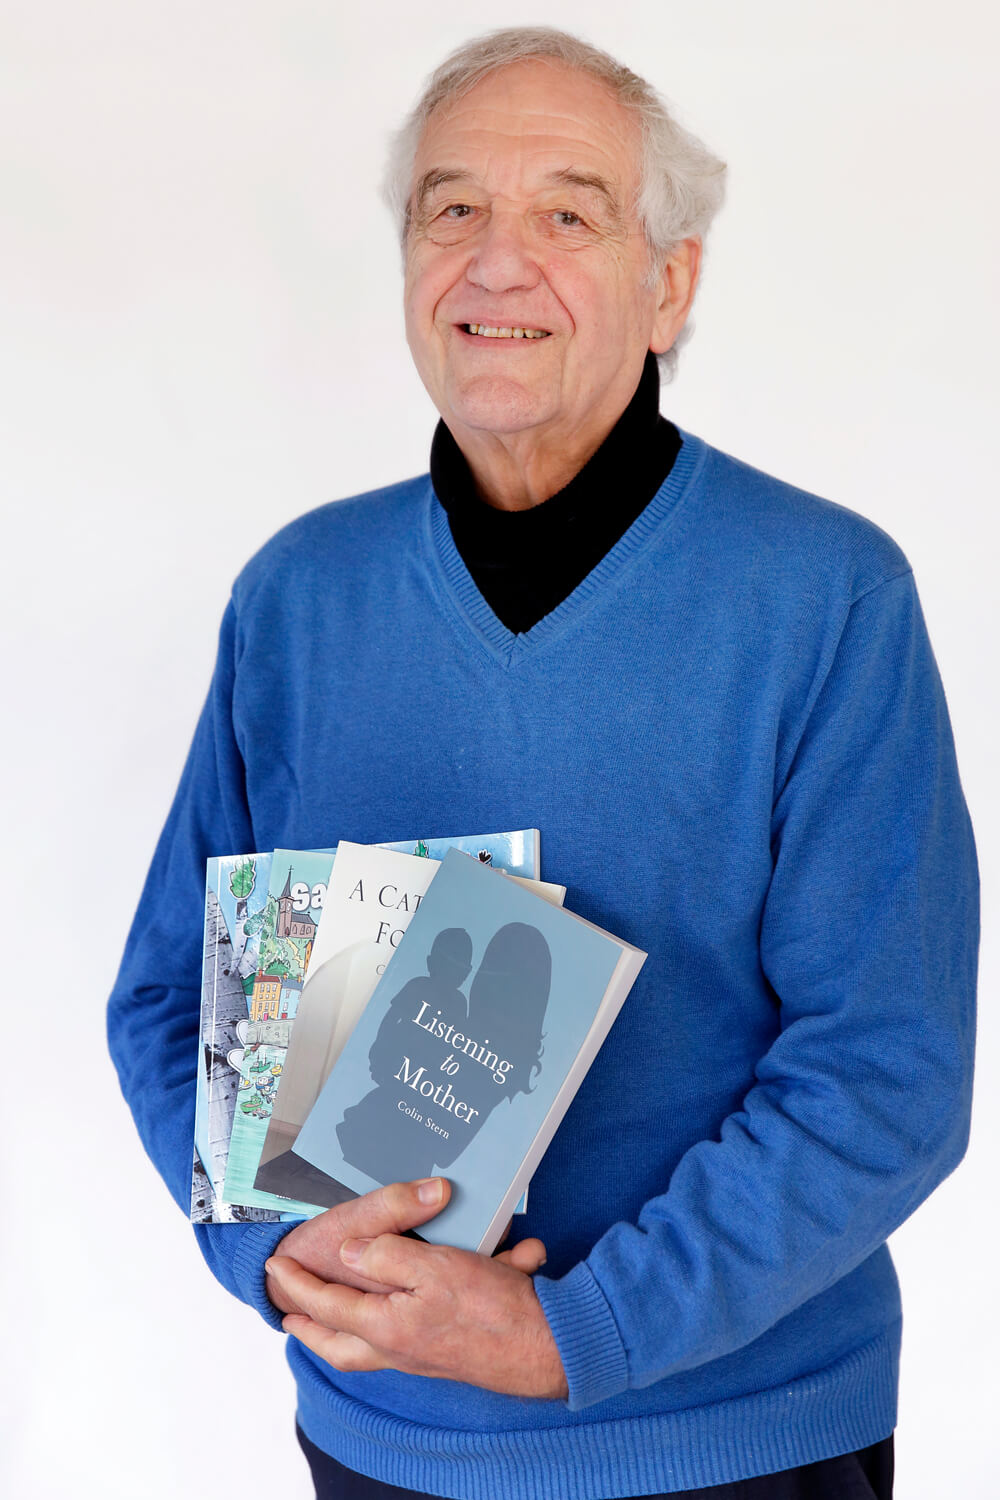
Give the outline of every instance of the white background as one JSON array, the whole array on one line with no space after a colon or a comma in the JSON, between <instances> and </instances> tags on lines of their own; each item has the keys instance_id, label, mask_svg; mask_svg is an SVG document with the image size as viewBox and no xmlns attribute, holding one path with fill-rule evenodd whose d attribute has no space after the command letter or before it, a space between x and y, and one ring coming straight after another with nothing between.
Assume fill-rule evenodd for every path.
<instances>
[{"instance_id":1,"label":"white background","mask_svg":"<svg viewBox=\"0 0 1000 1500\"><path fill-rule=\"evenodd\" d=\"M985 926L995 925L997 876L995 515L996 301L995 117L996 29L986 2L740 0L448 5L439 0L346 7L302 0L90 0L86 3L0 4L0 463L3 472L5 1042L5 1174L4 1492L14 1497L160 1497L231 1492L259 1482L286 1500L310 1494L292 1439L293 1396L278 1337L216 1286L137 1140L103 1047L103 1003L209 676L217 624L237 568L276 527L312 505L424 470L433 416L402 339L395 237L374 189L387 135L446 49L493 24L546 21L575 28L646 74L731 167L730 199L711 240L695 335L662 405L681 424L748 461L863 512L893 534L913 561L944 679L984 867ZM898 1449L898 1500L975 1500L996 1494L998 1029L996 937L988 930L982 969L981 1067L973 1145L962 1168L894 1239L907 1311Z\"/></svg>"}]
</instances>

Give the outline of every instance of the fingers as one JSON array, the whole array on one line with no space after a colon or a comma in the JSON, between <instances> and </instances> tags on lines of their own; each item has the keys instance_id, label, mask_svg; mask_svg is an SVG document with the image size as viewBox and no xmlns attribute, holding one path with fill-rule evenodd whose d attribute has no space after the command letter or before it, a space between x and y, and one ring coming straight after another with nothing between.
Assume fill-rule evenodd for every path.
<instances>
[{"instance_id":1,"label":"fingers","mask_svg":"<svg viewBox=\"0 0 1000 1500\"><path fill-rule=\"evenodd\" d=\"M337 1226L342 1238L372 1238L385 1233L401 1234L426 1222L437 1214L450 1199L451 1187L446 1179L436 1177L409 1182L394 1183L367 1194L331 1212L337 1214Z\"/></svg>"},{"instance_id":2,"label":"fingers","mask_svg":"<svg viewBox=\"0 0 1000 1500\"><path fill-rule=\"evenodd\" d=\"M336 1369L346 1372L372 1371L391 1367L363 1338L327 1328L304 1315L290 1315L283 1320L283 1329Z\"/></svg>"},{"instance_id":3,"label":"fingers","mask_svg":"<svg viewBox=\"0 0 1000 1500\"><path fill-rule=\"evenodd\" d=\"M452 1188L445 1178L431 1178L392 1184L336 1206L295 1226L276 1247L276 1255L291 1258L324 1280L356 1286L371 1292L389 1292L394 1287L366 1277L340 1260L339 1249L345 1240L354 1238L371 1239L386 1233L400 1235L432 1218L449 1200ZM279 1310L286 1313L296 1310L270 1274L267 1279L267 1295Z\"/></svg>"},{"instance_id":4,"label":"fingers","mask_svg":"<svg viewBox=\"0 0 1000 1500\"><path fill-rule=\"evenodd\" d=\"M444 1247L434 1247L412 1239L388 1234L369 1239L356 1238L344 1241L340 1248L340 1256L345 1265L369 1279L402 1290L413 1290L426 1278L431 1267L439 1265L443 1256L449 1253Z\"/></svg>"},{"instance_id":5,"label":"fingers","mask_svg":"<svg viewBox=\"0 0 1000 1500\"><path fill-rule=\"evenodd\" d=\"M288 1289L280 1284L272 1269L270 1260L265 1267L265 1286L267 1295L272 1304L283 1314L288 1314L300 1311Z\"/></svg>"},{"instance_id":6,"label":"fingers","mask_svg":"<svg viewBox=\"0 0 1000 1500\"><path fill-rule=\"evenodd\" d=\"M305 1314L308 1319L338 1333L348 1333L363 1337L379 1298L351 1287L323 1281L302 1267L297 1261L286 1256L274 1256L266 1264L266 1270L293 1309L291 1316Z\"/></svg>"},{"instance_id":7,"label":"fingers","mask_svg":"<svg viewBox=\"0 0 1000 1500\"><path fill-rule=\"evenodd\" d=\"M519 1242L509 1250L502 1252L492 1258L528 1275L532 1274L545 1264L547 1257L546 1247L542 1241L536 1238L530 1238Z\"/></svg>"},{"instance_id":8,"label":"fingers","mask_svg":"<svg viewBox=\"0 0 1000 1500\"><path fill-rule=\"evenodd\" d=\"M470 1253L443 1246L433 1246L411 1239L387 1234L375 1238L346 1240L340 1247L340 1259L355 1275L394 1289L413 1291L441 1276L460 1273L459 1260L465 1260ZM503 1264L530 1277L547 1261L545 1244L537 1238L530 1238L491 1258L492 1262ZM474 1256L472 1262L478 1266L479 1262Z\"/></svg>"}]
</instances>

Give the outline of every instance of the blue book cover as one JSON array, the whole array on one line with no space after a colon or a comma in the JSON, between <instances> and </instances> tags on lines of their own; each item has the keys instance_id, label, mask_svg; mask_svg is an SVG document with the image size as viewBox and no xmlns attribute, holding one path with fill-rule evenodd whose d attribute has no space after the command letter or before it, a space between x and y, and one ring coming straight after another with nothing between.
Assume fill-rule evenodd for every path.
<instances>
[{"instance_id":1,"label":"blue book cover","mask_svg":"<svg viewBox=\"0 0 1000 1500\"><path fill-rule=\"evenodd\" d=\"M444 1173L453 1184L450 1205L420 1231L423 1239L491 1253L534 1169L640 970L646 954L456 852L446 857L299 1133L294 1153L356 1194L393 1181Z\"/></svg>"},{"instance_id":2,"label":"blue book cover","mask_svg":"<svg viewBox=\"0 0 1000 1500\"><path fill-rule=\"evenodd\" d=\"M515 875L536 880L540 877L540 840L538 830L533 829L491 834L379 843L379 848L442 861L450 848L457 848L481 862Z\"/></svg>"}]
</instances>

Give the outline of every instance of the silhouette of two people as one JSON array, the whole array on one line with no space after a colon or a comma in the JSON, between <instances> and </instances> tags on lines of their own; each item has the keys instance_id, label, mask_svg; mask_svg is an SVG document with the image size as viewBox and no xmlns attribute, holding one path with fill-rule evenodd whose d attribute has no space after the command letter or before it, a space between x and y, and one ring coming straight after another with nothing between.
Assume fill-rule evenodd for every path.
<instances>
[{"instance_id":1,"label":"silhouette of two people","mask_svg":"<svg viewBox=\"0 0 1000 1500\"><path fill-rule=\"evenodd\" d=\"M469 933L458 927L438 932L427 958L427 973L408 980L392 1000L369 1053L369 1068L376 1087L346 1111L337 1132L343 1158L375 1180L383 1183L427 1176L450 1165L474 1137L500 1101L531 1091L532 1080L541 1067L543 1024L551 983L551 957L547 942L539 930L525 923L508 923L489 941L466 998L461 987L472 971L473 947ZM434 1091L453 1106L434 1102ZM457 1034L463 1039L456 1047L450 1039ZM460 1100L466 1109L453 1108Z\"/></svg>"}]
</instances>

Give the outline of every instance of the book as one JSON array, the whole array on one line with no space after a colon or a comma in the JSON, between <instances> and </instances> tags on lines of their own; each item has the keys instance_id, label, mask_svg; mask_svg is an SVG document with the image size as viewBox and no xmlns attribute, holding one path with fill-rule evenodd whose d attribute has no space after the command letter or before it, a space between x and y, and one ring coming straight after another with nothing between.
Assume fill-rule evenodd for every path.
<instances>
[{"instance_id":1,"label":"book","mask_svg":"<svg viewBox=\"0 0 1000 1500\"><path fill-rule=\"evenodd\" d=\"M293 1154L356 1195L388 1182L445 1173L453 1183L452 1197L445 1209L419 1231L426 1240L492 1253L524 1189L647 957L643 951L456 853L448 855L410 922L407 931L298 1134Z\"/></svg>"},{"instance_id":2,"label":"book","mask_svg":"<svg viewBox=\"0 0 1000 1500\"><path fill-rule=\"evenodd\" d=\"M540 837L537 829L528 829L481 835L408 840L378 843L377 847L388 850L441 861L451 848L456 848L486 864L515 876L537 880L540 876Z\"/></svg>"},{"instance_id":3,"label":"book","mask_svg":"<svg viewBox=\"0 0 1000 1500\"><path fill-rule=\"evenodd\" d=\"M418 839L391 845L364 846L342 841L320 898L325 917L311 936L306 962L310 969L288 1022L279 1078L261 1111L245 1122L238 1115L222 1195L225 1203L313 1215L351 1195L340 1191L330 1197L330 1184L288 1152L351 1028L449 847L461 849L479 863L518 872L538 872L539 844L537 829L447 839ZM288 851L275 851L275 878L291 859Z\"/></svg>"},{"instance_id":4,"label":"book","mask_svg":"<svg viewBox=\"0 0 1000 1500\"><path fill-rule=\"evenodd\" d=\"M334 849L299 851L279 849L267 858L267 867L259 872L266 892L255 915L249 919L250 948L245 968L246 1005L243 1024L238 1030L238 1042L229 1055L230 1068L237 1080L236 1100L231 1116L231 1133L219 1195L222 1208L273 1218L299 1218L311 1211L311 1205L291 1199L279 1203L256 1196L252 1184L286 1062L289 1044L327 893L327 884L334 857Z\"/></svg>"},{"instance_id":5,"label":"book","mask_svg":"<svg viewBox=\"0 0 1000 1500\"><path fill-rule=\"evenodd\" d=\"M207 860L201 1005L190 1217L196 1222L233 1222L281 1217L273 1210L223 1204L222 1194L241 1079L239 1063L234 1066L234 1056L242 1061L249 1016L249 992L258 966L259 944L267 898L271 856L266 852L215 857Z\"/></svg>"}]
</instances>

